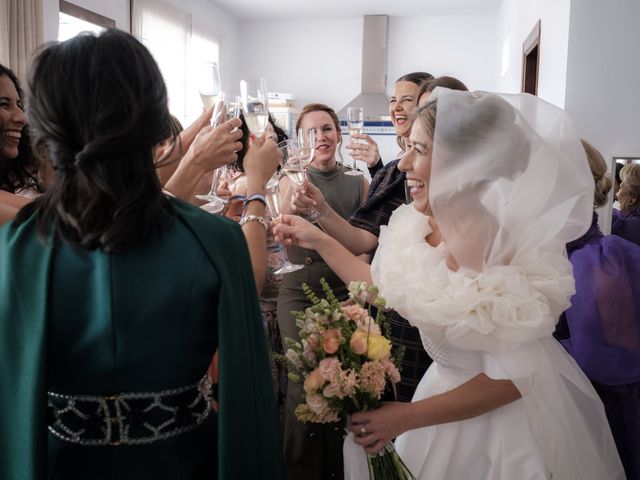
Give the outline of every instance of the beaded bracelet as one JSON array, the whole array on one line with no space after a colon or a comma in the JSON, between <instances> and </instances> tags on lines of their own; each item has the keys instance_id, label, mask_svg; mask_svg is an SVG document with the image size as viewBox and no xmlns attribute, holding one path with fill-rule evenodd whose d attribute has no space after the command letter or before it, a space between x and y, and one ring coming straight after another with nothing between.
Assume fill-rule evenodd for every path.
<instances>
[{"instance_id":1,"label":"beaded bracelet","mask_svg":"<svg viewBox=\"0 0 640 480\"><path fill-rule=\"evenodd\" d=\"M243 209L246 209L249 203L253 201L258 201L262 203L266 208L266 200L264 195L260 194L253 194L246 198L243 202Z\"/></svg>"},{"instance_id":2,"label":"beaded bracelet","mask_svg":"<svg viewBox=\"0 0 640 480\"><path fill-rule=\"evenodd\" d=\"M251 221L255 221L261 224L265 229L266 230L268 230L269 226L268 222L264 217L256 215L243 215L239 221L239 225L242 226L248 222Z\"/></svg>"}]
</instances>

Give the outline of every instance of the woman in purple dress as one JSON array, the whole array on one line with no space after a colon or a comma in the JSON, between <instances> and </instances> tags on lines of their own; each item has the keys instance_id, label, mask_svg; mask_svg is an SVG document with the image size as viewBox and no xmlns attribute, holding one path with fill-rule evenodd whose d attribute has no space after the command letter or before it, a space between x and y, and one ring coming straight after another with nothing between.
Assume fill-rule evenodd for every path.
<instances>
[{"instance_id":1,"label":"woman in purple dress","mask_svg":"<svg viewBox=\"0 0 640 480\"><path fill-rule=\"evenodd\" d=\"M621 184L617 195L620 205L620 211L614 210L613 214L612 233L640 245L640 164L630 164L623 167L620 172Z\"/></svg>"},{"instance_id":2,"label":"woman in purple dress","mask_svg":"<svg viewBox=\"0 0 640 480\"><path fill-rule=\"evenodd\" d=\"M592 225L584 236L566 245L574 271L576 292L571 300L572 306L562 315L556 335L592 382L603 402L615 441L628 479L640 479L640 283L633 280L640 278L640 247L616 235L603 235L598 226L596 213L594 211ZM607 166L601 155L593 146L583 141L595 183L594 207L600 207L606 203L611 182L607 175Z\"/></svg>"}]
</instances>

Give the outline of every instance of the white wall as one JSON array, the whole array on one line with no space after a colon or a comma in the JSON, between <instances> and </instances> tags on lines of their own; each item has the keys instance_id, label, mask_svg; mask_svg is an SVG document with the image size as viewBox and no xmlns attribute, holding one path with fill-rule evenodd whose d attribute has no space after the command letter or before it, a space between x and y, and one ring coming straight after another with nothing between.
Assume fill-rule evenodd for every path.
<instances>
[{"instance_id":1,"label":"white wall","mask_svg":"<svg viewBox=\"0 0 640 480\"><path fill-rule=\"evenodd\" d=\"M600 150L606 158L613 154L630 153L640 153L640 94L639 90L640 68L640 29L637 22L640 17L640 2L627 0L609 0L605 2L597 0L575 0L571 6L571 23L569 39L569 56L567 80L566 109L574 120L580 134Z\"/></svg>"},{"instance_id":2,"label":"white wall","mask_svg":"<svg viewBox=\"0 0 640 480\"><path fill-rule=\"evenodd\" d=\"M539 50L540 57L539 70L538 96L562 108L565 104L567 62L569 30L569 19L571 0L504 0L498 15L499 37L497 47L500 59L497 72L501 75L497 90L507 93L516 93L521 91L522 59L522 49L523 43L539 19L541 20L541 34ZM503 71L504 62L509 66Z\"/></svg>"},{"instance_id":3,"label":"white wall","mask_svg":"<svg viewBox=\"0 0 640 480\"><path fill-rule=\"evenodd\" d=\"M296 104L299 108L310 102L322 102L338 110L360 92L363 22L362 18L350 19L240 22L240 49L241 55L239 69L241 77L265 76L270 91L292 93L296 98Z\"/></svg>"},{"instance_id":4,"label":"white wall","mask_svg":"<svg viewBox=\"0 0 640 480\"><path fill-rule=\"evenodd\" d=\"M212 4L205 0L167 0L183 10L191 12L192 16L192 23L201 29L208 28L217 33L220 42L219 61L221 68L221 79L223 91L231 93L238 90L239 78L238 67L239 47L239 27L236 19Z\"/></svg>"},{"instance_id":5,"label":"white wall","mask_svg":"<svg viewBox=\"0 0 640 480\"><path fill-rule=\"evenodd\" d=\"M640 57L637 50L640 45L640 31L637 22L640 17L640 2L627 0L610 0L606 2L595 0L572 1L569 40L569 57L567 75L566 110L572 118L580 136L592 143L603 155L613 169L612 155L627 154L640 154L640 94L637 89L640 76ZM611 204L599 210L601 226L605 234L610 232Z\"/></svg>"},{"instance_id":6,"label":"white wall","mask_svg":"<svg viewBox=\"0 0 640 480\"><path fill-rule=\"evenodd\" d=\"M389 26L388 89L392 87L394 81L402 75L414 71L425 71L435 76L450 75L462 80L471 90L496 90L498 80L498 58L497 17L493 15L474 15L472 16L446 16L410 18L406 17L391 17Z\"/></svg>"},{"instance_id":7,"label":"white wall","mask_svg":"<svg viewBox=\"0 0 640 480\"><path fill-rule=\"evenodd\" d=\"M360 92L361 82L362 36L363 18L350 19L246 22L240 23L242 59L239 68L241 76L266 76L270 91L294 93L298 107L312 101L324 102L338 110ZM424 17L418 18L390 17L388 45L388 92L397 77L412 71L426 71L435 75L454 75L473 88L495 90L498 79L497 70L498 66L496 26L496 16L459 16L455 17Z\"/></svg>"}]
</instances>

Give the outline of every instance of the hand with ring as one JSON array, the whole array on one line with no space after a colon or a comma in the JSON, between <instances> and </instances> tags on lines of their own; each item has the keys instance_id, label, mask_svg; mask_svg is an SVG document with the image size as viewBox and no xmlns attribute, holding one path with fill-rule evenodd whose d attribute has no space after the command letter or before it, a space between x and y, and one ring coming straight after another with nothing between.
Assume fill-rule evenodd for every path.
<instances>
[{"instance_id":1,"label":"hand with ring","mask_svg":"<svg viewBox=\"0 0 640 480\"><path fill-rule=\"evenodd\" d=\"M385 402L378 408L374 410L363 412L358 412L351 415L349 429L354 435L354 442L362 446L367 453L373 454L377 453L383 449L387 443L392 441L400 434L415 427L413 421L415 420L412 408L415 404L402 402Z\"/></svg>"}]
</instances>

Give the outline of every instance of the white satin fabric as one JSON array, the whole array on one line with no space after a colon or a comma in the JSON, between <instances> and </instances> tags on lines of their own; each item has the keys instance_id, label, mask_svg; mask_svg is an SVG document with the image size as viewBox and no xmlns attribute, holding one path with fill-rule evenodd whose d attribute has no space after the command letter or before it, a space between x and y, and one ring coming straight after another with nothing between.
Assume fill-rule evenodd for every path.
<instances>
[{"instance_id":1,"label":"white satin fabric","mask_svg":"<svg viewBox=\"0 0 640 480\"><path fill-rule=\"evenodd\" d=\"M481 372L494 379L511 379L522 394L520 400L471 419L413 430L401 435L396 442L397 451L418 480L505 480L521 479L588 480L623 480L624 475L600 400L589 382L566 352L551 336L559 314L567 308L574 289L571 267L561 242L550 241L530 249L507 265L485 266L480 273L464 268L451 272L445 261L446 246L430 247L424 239L431 232L427 218L408 204L395 210L387 227L382 227L377 252L372 265L372 277L389 305L421 331L424 346L434 361L417 388L413 402L454 389Z\"/></svg>"}]
</instances>

